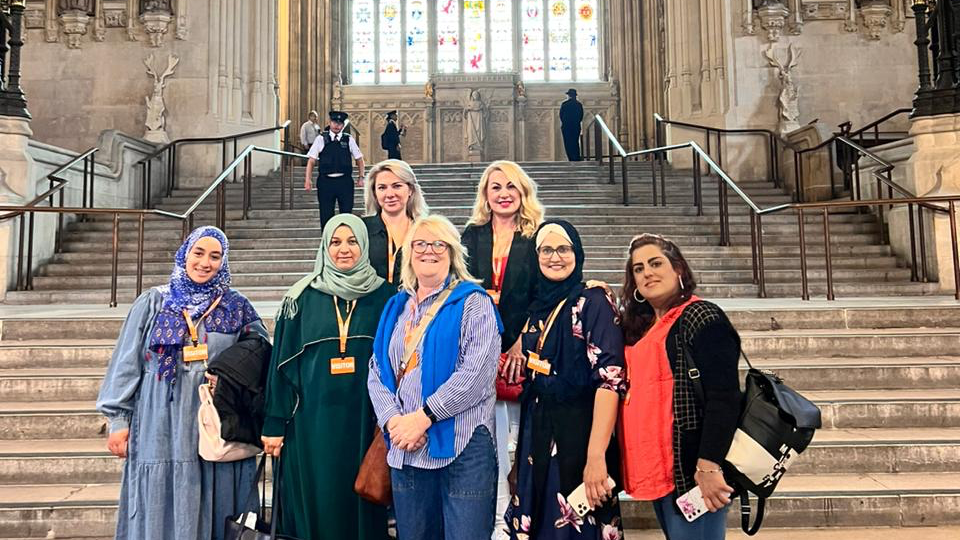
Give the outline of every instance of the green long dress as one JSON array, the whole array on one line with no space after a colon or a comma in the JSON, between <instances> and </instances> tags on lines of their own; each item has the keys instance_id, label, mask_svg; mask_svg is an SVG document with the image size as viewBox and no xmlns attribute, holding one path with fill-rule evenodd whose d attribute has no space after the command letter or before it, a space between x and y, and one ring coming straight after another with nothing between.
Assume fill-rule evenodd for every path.
<instances>
[{"instance_id":1,"label":"green long dress","mask_svg":"<svg viewBox=\"0 0 960 540\"><path fill-rule=\"evenodd\" d=\"M274 335L274 346L268 382L264 436L284 436L281 458L281 495L279 532L305 540L347 539L382 540L387 539L386 508L361 499L352 491L356 475L375 428L374 415L366 387L368 364L379 319L385 303L396 291L396 286L385 284L358 301L350 323L346 356L355 357L355 373L331 375L330 359L339 356L339 334L332 296L309 287L297 298L298 310L292 319L278 318ZM338 303L341 314L346 319L348 306L342 298Z\"/></svg>"}]
</instances>

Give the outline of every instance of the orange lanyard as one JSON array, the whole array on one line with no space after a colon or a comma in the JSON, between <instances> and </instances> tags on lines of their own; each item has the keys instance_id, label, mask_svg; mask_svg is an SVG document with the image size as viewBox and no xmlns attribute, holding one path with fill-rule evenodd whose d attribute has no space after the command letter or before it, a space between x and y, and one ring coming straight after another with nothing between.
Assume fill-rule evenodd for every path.
<instances>
[{"instance_id":1,"label":"orange lanyard","mask_svg":"<svg viewBox=\"0 0 960 540\"><path fill-rule=\"evenodd\" d=\"M395 243L393 238L388 229L387 231L388 239L387 253L388 257L388 271L387 281L392 284L394 281L394 271L396 256L400 248Z\"/></svg>"},{"instance_id":2,"label":"orange lanyard","mask_svg":"<svg viewBox=\"0 0 960 540\"><path fill-rule=\"evenodd\" d=\"M494 291L499 292L501 291L509 255L510 244L512 246L512 235L507 245L507 249L502 257L497 257L498 250L497 249L498 244L496 232L493 230L492 264L493 273L492 278L492 286Z\"/></svg>"},{"instance_id":3,"label":"orange lanyard","mask_svg":"<svg viewBox=\"0 0 960 540\"><path fill-rule=\"evenodd\" d=\"M566 300L562 300L557 306L548 318L546 325L541 334L538 340L536 352L538 356L540 355L546 339L553 325L561 310L565 304Z\"/></svg>"},{"instance_id":4,"label":"orange lanyard","mask_svg":"<svg viewBox=\"0 0 960 540\"><path fill-rule=\"evenodd\" d=\"M195 323L191 318L188 311L184 308L183 312L190 336L192 342L194 347L198 346L199 342L199 337L197 328L202 321L215 309L220 302L223 296L216 298L216 299L207 310Z\"/></svg>"},{"instance_id":5,"label":"orange lanyard","mask_svg":"<svg viewBox=\"0 0 960 540\"><path fill-rule=\"evenodd\" d=\"M348 315L345 321L339 309L337 297L333 297L333 301L336 314L339 333L339 350L341 355L346 354L346 349L348 337L348 333L350 322L354 313L357 300L352 301L349 305Z\"/></svg>"}]
</instances>

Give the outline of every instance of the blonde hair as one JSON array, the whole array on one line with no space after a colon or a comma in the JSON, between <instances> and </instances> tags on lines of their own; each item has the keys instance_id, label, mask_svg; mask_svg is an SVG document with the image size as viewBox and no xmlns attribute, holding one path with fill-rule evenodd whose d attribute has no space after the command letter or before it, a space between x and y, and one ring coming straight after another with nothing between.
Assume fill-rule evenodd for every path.
<instances>
[{"instance_id":1,"label":"blonde hair","mask_svg":"<svg viewBox=\"0 0 960 540\"><path fill-rule=\"evenodd\" d=\"M467 251L460 240L460 235L456 228L447 218L437 214L433 214L417 219L411 227L403 243L402 249L404 254L401 272L401 287L411 292L416 289L417 278L413 269L413 263L414 253L412 249L412 244L415 235L420 228L424 228L440 240L448 244L447 251L450 257L450 272L455 279L462 281L481 282L470 274L466 263Z\"/></svg>"},{"instance_id":2,"label":"blonde hair","mask_svg":"<svg viewBox=\"0 0 960 540\"><path fill-rule=\"evenodd\" d=\"M517 163L506 160L499 160L490 164L483 173L477 188L477 194L471 218L467 225L484 225L490 221L492 212L489 205L486 192L491 174L495 171L499 170L506 176L507 180L517 186L520 193L519 224L521 235L527 238L533 237L544 218L545 211L537 196L537 185Z\"/></svg>"},{"instance_id":3,"label":"blonde hair","mask_svg":"<svg viewBox=\"0 0 960 540\"><path fill-rule=\"evenodd\" d=\"M413 170L405 161L393 159L387 159L376 164L367 173L365 181L365 208L367 215L378 215L382 209L376 198L376 176L383 171L390 171L402 181L406 183L410 189L410 194L406 206L406 213L408 218L415 220L425 216L429 213L429 208L424 199L419 183Z\"/></svg>"}]
</instances>

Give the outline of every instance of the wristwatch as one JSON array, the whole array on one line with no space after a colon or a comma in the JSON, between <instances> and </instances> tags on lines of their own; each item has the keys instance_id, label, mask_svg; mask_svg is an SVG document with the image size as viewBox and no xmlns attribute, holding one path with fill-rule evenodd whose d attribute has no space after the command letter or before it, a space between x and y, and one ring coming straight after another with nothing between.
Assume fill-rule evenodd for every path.
<instances>
[{"instance_id":1,"label":"wristwatch","mask_svg":"<svg viewBox=\"0 0 960 540\"><path fill-rule=\"evenodd\" d=\"M423 412L431 422L431 424L435 424L439 421L436 416L430 408L428 404L424 403L422 410Z\"/></svg>"}]
</instances>

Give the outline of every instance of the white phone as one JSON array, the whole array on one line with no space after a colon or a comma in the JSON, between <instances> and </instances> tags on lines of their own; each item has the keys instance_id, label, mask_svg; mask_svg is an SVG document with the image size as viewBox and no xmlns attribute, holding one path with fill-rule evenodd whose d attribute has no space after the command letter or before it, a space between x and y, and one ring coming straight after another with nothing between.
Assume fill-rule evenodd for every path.
<instances>
[{"instance_id":1,"label":"white phone","mask_svg":"<svg viewBox=\"0 0 960 540\"><path fill-rule=\"evenodd\" d=\"M572 509L582 518L589 512L593 510L589 503L586 495L585 484L581 483L567 498L567 503L571 505ZM607 484L612 491L616 485L615 481L610 477L608 475Z\"/></svg>"},{"instance_id":2,"label":"white phone","mask_svg":"<svg viewBox=\"0 0 960 540\"><path fill-rule=\"evenodd\" d=\"M692 522L709 511L703 498L700 486L699 485L677 498L676 503L684 517L688 522Z\"/></svg>"}]
</instances>

